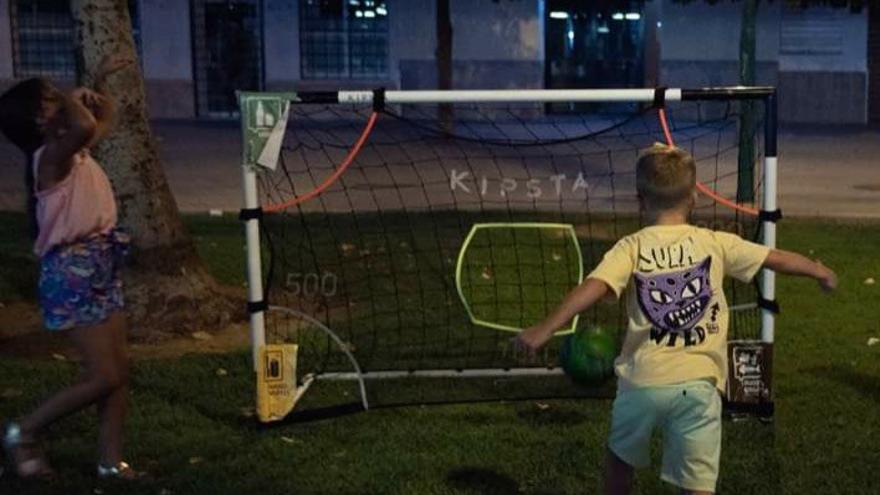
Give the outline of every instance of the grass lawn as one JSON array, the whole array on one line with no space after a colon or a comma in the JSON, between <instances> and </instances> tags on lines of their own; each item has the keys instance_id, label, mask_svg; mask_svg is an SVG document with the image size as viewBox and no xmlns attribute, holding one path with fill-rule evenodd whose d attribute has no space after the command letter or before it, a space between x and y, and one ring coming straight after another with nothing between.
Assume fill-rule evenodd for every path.
<instances>
[{"instance_id":1,"label":"grass lawn","mask_svg":"<svg viewBox=\"0 0 880 495\"><path fill-rule=\"evenodd\" d=\"M554 400L387 408L325 420L260 429L241 411L252 406L253 378L246 350L220 355L187 355L181 358L140 360L133 369L132 404L127 436L129 460L153 473L155 480L123 486L101 485L93 477L96 429L94 413L74 415L53 427L47 438L50 456L62 477L54 485L24 484L5 474L0 480L0 494L92 493L163 494L215 493L362 494L569 494L598 492L611 404L609 400ZM863 284L866 278L880 276L880 225L786 220L780 226L780 246L815 255L841 274L840 292L826 297L810 281L784 278L778 284L783 313L778 323L775 352L776 420L768 426L755 421L725 422L720 493L879 493L880 483L874 472L880 463L880 348L867 346L868 337L880 337L880 286ZM76 376L76 366L65 361L4 359L0 363L0 419L17 416ZM232 219L189 218L203 256L223 283L242 284L241 226ZM0 301L28 300L33 292L34 261L27 255L27 242L17 235L23 219L13 214L0 216ZM637 494L676 493L658 480L659 444L655 444L654 468L638 472ZM337 397L334 386L318 384L315 396Z\"/></svg>"}]
</instances>

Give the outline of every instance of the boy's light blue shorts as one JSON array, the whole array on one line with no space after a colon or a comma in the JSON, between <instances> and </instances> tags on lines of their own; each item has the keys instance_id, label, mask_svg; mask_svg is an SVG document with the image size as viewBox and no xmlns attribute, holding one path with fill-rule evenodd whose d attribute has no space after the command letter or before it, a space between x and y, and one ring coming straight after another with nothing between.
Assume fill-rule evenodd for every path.
<instances>
[{"instance_id":1,"label":"boy's light blue shorts","mask_svg":"<svg viewBox=\"0 0 880 495\"><path fill-rule=\"evenodd\" d=\"M647 467L650 463L650 439L655 428L659 428L663 435L663 453L661 479L684 489L699 491L715 491L718 476L721 446L721 397L712 382L703 380L699 380L670 385L652 386L619 391L613 405L612 420L609 447L618 458L634 467Z\"/></svg>"}]
</instances>

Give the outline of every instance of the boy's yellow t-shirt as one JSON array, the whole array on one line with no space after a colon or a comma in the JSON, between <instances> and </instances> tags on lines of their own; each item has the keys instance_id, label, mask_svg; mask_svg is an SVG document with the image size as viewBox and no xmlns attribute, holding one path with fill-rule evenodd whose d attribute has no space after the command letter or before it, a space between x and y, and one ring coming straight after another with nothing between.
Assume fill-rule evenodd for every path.
<instances>
[{"instance_id":1,"label":"boy's yellow t-shirt","mask_svg":"<svg viewBox=\"0 0 880 495\"><path fill-rule=\"evenodd\" d=\"M762 266L770 251L767 247L743 240L735 234L712 231L687 224L650 226L622 239L605 254L602 261L588 277L605 282L618 297L625 293L628 318L628 327L620 355L615 361L615 369L620 389L675 383L699 379L711 379L722 392L726 386L727 362L728 306L723 289L723 277L730 276L744 282L750 281Z\"/></svg>"}]
</instances>

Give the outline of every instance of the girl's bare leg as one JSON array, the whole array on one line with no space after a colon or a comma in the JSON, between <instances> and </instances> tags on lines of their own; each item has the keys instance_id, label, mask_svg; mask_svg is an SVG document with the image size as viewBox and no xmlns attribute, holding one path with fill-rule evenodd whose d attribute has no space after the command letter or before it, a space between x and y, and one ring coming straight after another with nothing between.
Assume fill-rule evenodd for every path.
<instances>
[{"instance_id":1,"label":"girl's bare leg","mask_svg":"<svg viewBox=\"0 0 880 495\"><path fill-rule=\"evenodd\" d=\"M127 411L128 388L127 381L98 402L98 410L100 423L99 430L99 462L106 466L114 466L123 460L123 440L124 422ZM114 339L113 343L116 368L126 376L128 375L129 361L127 350L127 325L123 313L119 312L114 314L109 321L113 326Z\"/></svg>"},{"instance_id":2,"label":"girl's bare leg","mask_svg":"<svg viewBox=\"0 0 880 495\"><path fill-rule=\"evenodd\" d=\"M70 338L84 359L85 375L79 382L55 394L19 422L23 435L31 437L35 436L49 425L60 419L108 396L118 389L126 386L128 379L127 367L120 367L117 350L118 334L120 330L121 313L117 313L98 325L76 328L69 331Z\"/></svg>"}]
</instances>

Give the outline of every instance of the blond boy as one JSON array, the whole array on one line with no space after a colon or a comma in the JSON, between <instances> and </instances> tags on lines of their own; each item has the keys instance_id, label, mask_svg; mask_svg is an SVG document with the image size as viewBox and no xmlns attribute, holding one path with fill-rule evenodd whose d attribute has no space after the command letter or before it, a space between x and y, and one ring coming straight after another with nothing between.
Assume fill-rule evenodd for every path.
<instances>
[{"instance_id":1,"label":"blond boy","mask_svg":"<svg viewBox=\"0 0 880 495\"><path fill-rule=\"evenodd\" d=\"M726 275L747 283L764 267L785 274L807 276L816 279L823 290L830 291L838 284L835 272L798 254L770 248L744 240L734 234L698 228L687 223L696 198L696 172L694 159L682 149L656 144L639 158L636 170L638 199L649 226L620 240L581 285L574 289L543 322L520 333L514 344L534 353L576 314L588 308L609 294L626 298L628 325L621 351L614 364L619 386L613 406L605 475L605 494L629 494L635 467L648 467L650 438L657 428L663 435L662 479L680 488L686 494L714 494L718 476L721 445L721 397L727 378L726 354L729 311L722 284Z\"/></svg>"}]
</instances>

